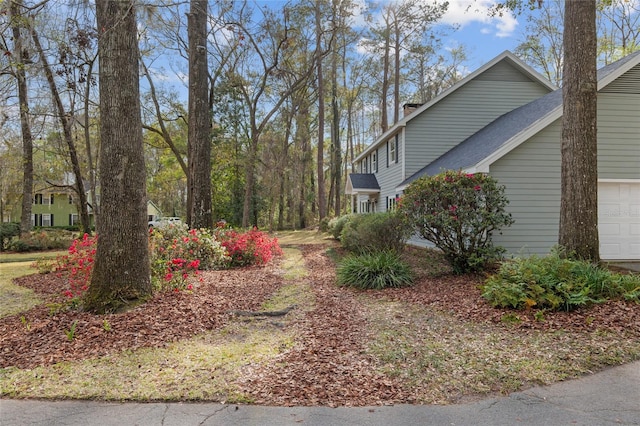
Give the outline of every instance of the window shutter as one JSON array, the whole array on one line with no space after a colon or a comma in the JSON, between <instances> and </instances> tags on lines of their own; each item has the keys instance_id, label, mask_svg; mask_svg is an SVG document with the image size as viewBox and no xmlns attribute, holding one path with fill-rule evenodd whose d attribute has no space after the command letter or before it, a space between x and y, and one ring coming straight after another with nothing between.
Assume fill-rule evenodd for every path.
<instances>
[{"instance_id":1,"label":"window shutter","mask_svg":"<svg viewBox=\"0 0 640 426\"><path fill-rule=\"evenodd\" d=\"M389 143L387 140L386 149L386 166L389 167L389 156L390 152L389 147Z\"/></svg>"},{"instance_id":2,"label":"window shutter","mask_svg":"<svg viewBox=\"0 0 640 426\"><path fill-rule=\"evenodd\" d=\"M50 197L50 204L53 205L54 203L54 194L51 194Z\"/></svg>"},{"instance_id":3,"label":"window shutter","mask_svg":"<svg viewBox=\"0 0 640 426\"><path fill-rule=\"evenodd\" d=\"M50 226L53 227L54 225L54 216L53 212L50 216ZM52 197L52 203L53 201L53 195Z\"/></svg>"}]
</instances>

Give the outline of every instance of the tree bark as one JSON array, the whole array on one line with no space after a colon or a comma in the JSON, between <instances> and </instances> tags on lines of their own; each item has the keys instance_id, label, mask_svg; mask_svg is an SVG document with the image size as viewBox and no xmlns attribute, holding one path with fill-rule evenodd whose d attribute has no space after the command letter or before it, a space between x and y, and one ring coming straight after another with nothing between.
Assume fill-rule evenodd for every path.
<instances>
[{"instance_id":1,"label":"tree bark","mask_svg":"<svg viewBox=\"0 0 640 426\"><path fill-rule=\"evenodd\" d=\"M146 182L139 91L138 45L134 2L127 1L96 0L96 12L99 35L98 46L99 57L100 109L101 116L100 131L101 140L99 165L101 196L101 216L98 226L98 242L91 282L85 298L85 308L90 311L100 313L116 311L130 304L150 297L151 291L146 202Z\"/></svg>"},{"instance_id":2,"label":"tree bark","mask_svg":"<svg viewBox=\"0 0 640 426\"><path fill-rule=\"evenodd\" d=\"M20 118L22 138L22 160L23 178L22 201L20 228L21 235L27 234L31 229L31 217L33 198L33 137L31 132L29 112L28 94L25 67L23 55L23 47L20 20L23 18L20 16L22 4L22 1L12 1L10 7L11 25L14 42L15 68L14 72L17 80Z\"/></svg>"},{"instance_id":3,"label":"tree bark","mask_svg":"<svg viewBox=\"0 0 640 426\"><path fill-rule=\"evenodd\" d=\"M189 171L188 175L189 225L193 228L212 228L213 224L211 188L211 144L210 140L211 124L211 117L209 107L209 101L207 55L207 10L208 0L192 0L188 17L189 57L189 113L188 136L188 155Z\"/></svg>"},{"instance_id":4,"label":"tree bark","mask_svg":"<svg viewBox=\"0 0 640 426\"><path fill-rule=\"evenodd\" d=\"M562 122L561 171L561 196L559 238L559 244L566 249L568 255L595 262L599 262L598 211L597 193L598 178L597 167L597 84L596 61L596 0L565 0L564 46L565 56L563 70L563 104L564 110Z\"/></svg>"},{"instance_id":5,"label":"tree bark","mask_svg":"<svg viewBox=\"0 0 640 426\"><path fill-rule=\"evenodd\" d=\"M322 50L322 26L321 3L317 2L315 7L316 31L316 56L318 99L318 128L317 151L317 169L318 209L320 222L326 215L326 193L324 174L324 125L325 113L324 109L325 105L324 100L324 80L322 64L323 59Z\"/></svg>"}]
</instances>

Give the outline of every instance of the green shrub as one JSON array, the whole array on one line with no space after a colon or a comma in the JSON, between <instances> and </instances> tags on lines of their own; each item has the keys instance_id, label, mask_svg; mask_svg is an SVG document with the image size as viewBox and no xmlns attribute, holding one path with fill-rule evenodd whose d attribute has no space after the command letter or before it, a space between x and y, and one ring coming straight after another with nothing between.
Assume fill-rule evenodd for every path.
<instances>
[{"instance_id":1,"label":"green shrub","mask_svg":"<svg viewBox=\"0 0 640 426\"><path fill-rule=\"evenodd\" d=\"M330 220L332 220L328 217L326 217L322 219L319 224L319 231L322 232L329 232L330 227L329 226Z\"/></svg>"},{"instance_id":2,"label":"green shrub","mask_svg":"<svg viewBox=\"0 0 640 426\"><path fill-rule=\"evenodd\" d=\"M337 281L339 286L349 286L361 289L379 289L410 286L413 282L413 277L410 268L402 261L397 253L389 251L378 252L358 255L351 255L342 260L338 266L337 271Z\"/></svg>"},{"instance_id":3,"label":"green shrub","mask_svg":"<svg viewBox=\"0 0 640 426\"><path fill-rule=\"evenodd\" d=\"M331 219L328 224L328 230L332 235L335 239L340 240L343 229L350 220L357 215L353 214L348 214L346 215L340 216L336 218Z\"/></svg>"},{"instance_id":4,"label":"green shrub","mask_svg":"<svg viewBox=\"0 0 640 426\"><path fill-rule=\"evenodd\" d=\"M410 235L410 229L398 214L386 212L388 213L378 213L360 214L353 217L345 224L340 237L341 244L347 249L356 253L368 253L376 251L386 251L401 252L405 245L407 239Z\"/></svg>"},{"instance_id":5,"label":"green shrub","mask_svg":"<svg viewBox=\"0 0 640 426\"><path fill-rule=\"evenodd\" d=\"M73 233L65 230L55 230L52 229L48 230L31 231L29 234L18 239L14 239L9 243L7 248L13 251L22 252L65 249L69 247L74 238Z\"/></svg>"},{"instance_id":6,"label":"green shrub","mask_svg":"<svg viewBox=\"0 0 640 426\"><path fill-rule=\"evenodd\" d=\"M481 271L501 257L505 249L493 246L491 239L493 232L513 223L512 216L504 211L508 202L504 194L504 187L498 185L496 180L485 174L466 174L459 171L448 171L434 176L425 176L411 183L400 200L398 209L414 232L433 244L442 251L456 273L461 273Z\"/></svg>"},{"instance_id":7,"label":"green shrub","mask_svg":"<svg viewBox=\"0 0 640 426\"><path fill-rule=\"evenodd\" d=\"M9 243L13 237L20 235L20 227L18 223L12 222L6 223L0 223L0 251L2 251L8 247Z\"/></svg>"},{"instance_id":8,"label":"green shrub","mask_svg":"<svg viewBox=\"0 0 640 426\"><path fill-rule=\"evenodd\" d=\"M483 296L495 307L522 309L533 307L540 309L559 310L570 310L611 299L624 298L628 300L640 301L640 275L619 275L586 261L567 259L559 250L555 249L545 257L533 256L504 262L498 272L487 280L483 288Z\"/></svg>"},{"instance_id":9,"label":"green shrub","mask_svg":"<svg viewBox=\"0 0 640 426\"><path fill-rule=\"evenodd\" d=\"M160 291L171 289L185 289L190 287L189 280L203 269L216 269L226 267L230 259L225 249L211 232L205 229L195 229L189 230L185 224L171 224L163 227L149 229L149 249L151 265L151 280L155 290Z\"/></svg>"}]
</instances>

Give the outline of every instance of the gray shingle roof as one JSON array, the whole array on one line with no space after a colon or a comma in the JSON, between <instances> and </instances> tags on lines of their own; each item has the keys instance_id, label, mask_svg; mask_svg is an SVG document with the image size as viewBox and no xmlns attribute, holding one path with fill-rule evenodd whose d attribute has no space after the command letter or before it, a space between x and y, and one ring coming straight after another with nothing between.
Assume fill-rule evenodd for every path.
<instances>
[{"instance_id":1,"label":"gray shingle roof","mask_svg":"<svg viewBox=\"0 0 640 426\"><path fill-rule=\"evenodd\" d=\"M357 174L351 173L348 178L351 180L351 184L354 190L380 190L380 187L376 178L374 174Z\"/></svg>"},{"instance_id":2,"label":"gray shingle roof","mask_svg":"<svg viewBox=\"0 0 640 426\"><path fill-rule=\"evenodd\" d=\"M477 164L497 151L509 141L534 125L551 113L558 107L562 105L562 89L558 89L553 92L501 116L405 180L399 186L404 187L422 176L437 174L445 170L455 170L468 168ZM640 56L640 50L602 68L598 72L598 81L602 81L630 61Z\"/></svg>"}]
</instances>

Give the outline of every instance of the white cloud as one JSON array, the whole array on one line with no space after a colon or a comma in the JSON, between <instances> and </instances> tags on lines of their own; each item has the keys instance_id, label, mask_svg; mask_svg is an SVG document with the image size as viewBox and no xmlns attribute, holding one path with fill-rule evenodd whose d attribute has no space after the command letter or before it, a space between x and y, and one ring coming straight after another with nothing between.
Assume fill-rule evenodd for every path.
<instances>
[{"instance_id":1,"label":"white cloud","mask_svg":"<svg viewBox=\"0 0 640 426\"><path fill-rule=\"evenodd\" d=\"M484 34L494 34L498 37L508 37L513 34L518 24L517 20L511 12L507 11L500 16L491 16L491 8L498 2L495 0L450 0L448 9L441 22L462 27L471 23L479 23L484 25L481 31Z\"/></svg>"}]
</instances>

